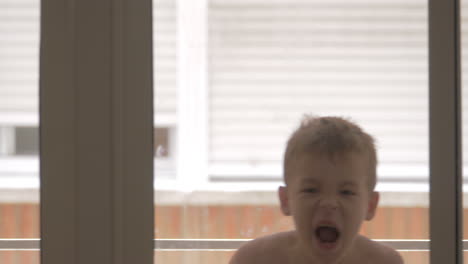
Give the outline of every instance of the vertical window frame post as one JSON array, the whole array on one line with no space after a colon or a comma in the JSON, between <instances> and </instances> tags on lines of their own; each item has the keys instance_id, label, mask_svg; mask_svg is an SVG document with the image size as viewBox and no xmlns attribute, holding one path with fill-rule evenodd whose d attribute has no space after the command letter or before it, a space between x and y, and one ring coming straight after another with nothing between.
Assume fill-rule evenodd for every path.
<instances>
[{"instance_id":1,"label":"vertical window frame post","mask_svg":"<svg viewBox=\"0 0 468 264\"><path fill-rule=\"evenodd\" d=\"M40 113L41 241L41 264L61 263L76 264L118 264L131 263L152 264L154 249L153 163L152 60L152 1L112 0L95 1L91 0L70 0L66 1L44 0L41 4Z\"/></svg>"},{"instance_id":2,"label":"vertical window frame post","mask_svg":"<svg viewBox=\"0 0 468 264\"><path fill-rule=\"evenodd\" d=\"M208 118L209 109L208 102L208 40L208 0L194 0L190 1L176 0L177 32L177 126L176 166L178 186L184 188L192 188L208 183L208 178Z\"/></svg>"},{"instance_id":3,"label":"vertical window frame post","mask_svg":"<svg viewBox=\"0 0 468 264\"><path fill-rule=\"evenodd\" d=\"M460 20L460 2L456 0L429 0L429 64L430 136L430 211L431 263L448 263L463 264L462 222L463 213L462 196L462 168L461 105Z\"/></svg>"}]
</instances>

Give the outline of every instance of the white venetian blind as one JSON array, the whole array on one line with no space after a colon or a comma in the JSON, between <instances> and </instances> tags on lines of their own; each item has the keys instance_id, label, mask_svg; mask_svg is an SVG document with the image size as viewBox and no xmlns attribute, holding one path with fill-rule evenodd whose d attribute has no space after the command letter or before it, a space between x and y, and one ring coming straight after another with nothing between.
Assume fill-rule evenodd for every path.
<instances>
[{"instance_id":1,"label":"white venetian blind","mask_svg":"<svg viewBox=\"0 0 468 264\"><path fill-rule=\"evenodd\" d=\"M153 72L154 114L154 118L155 126L160 128L156 129L155 133L160 134L156 136L155 142L158 144L157 138L165 138L164 143L161 147L155 146L156 159L154 164L155 174L158 179L165 178L175 178L175 166L174 155L175 149L173 128L177 126L176 112L177 106L177 80L176 71L177 67L176 62L176 37L177 33L176 24L176 0L153 0ZM167 154L162 156L158 155L162 148Z\"/></svg>"},{"instance_id":2,"label":"white venetian blind","mask_svg":"<svg viewBox=\"0 0 468 264\"><path fill-rule=\"evenodd\" d=\"M287 138L304 113L341 115L351 117L377 138L380 164L385 167L393 168L397 166L423 168L428 166L428 18L427 1L421 0L335 0L329 1L307 0L211 0L209 8L210 34L210 160L212 176L252 174L252 168L264 167L267 175L279 176L283 152Z\"/></svg>"},{"instance_id":3,"label":"white venetian blind","mask_svg":"<svg viewBox=\"0 0 468 264\"><path fill-rule=\"evenodd\" d=\"M39 52L40 0L1 0L0 5L0 120L12 120L11 116L37 115L38 108ZM176 107L176 33L175 0L154 0L154 66L155 108L157 123L160 119L162 123L174 123Z\"/></svg>"},{"instance_id":4,"label":"white venetian blind","mask_svg":"<svg viewBox=\"0 0 468 264\"><path fill-rule=\"evenodd\" d=\"M176 86L176 5L175 0L153 0L153 25L154 61L153 65L154 73L154 107L156 125L174 125L176 121L176 103L177 99L176 94L177 87Z\"/></svg>"},{"instance_id":5,"label":"white venetian blind","mask_svg":"<svg viewBox=\"0 0 468 264\"><path fill-rule=\"evenodd\" d=\"M28 120L37 119L39 98L38 97L39 91L38 87L39 75L39 21L40 13L39 8L40 4L40 0L2 0L0 3L0 126L5 125L14 125L23 121L19 120L15 121L14 117L20 117L24 120Z\"/></svg>"}]
</instances>

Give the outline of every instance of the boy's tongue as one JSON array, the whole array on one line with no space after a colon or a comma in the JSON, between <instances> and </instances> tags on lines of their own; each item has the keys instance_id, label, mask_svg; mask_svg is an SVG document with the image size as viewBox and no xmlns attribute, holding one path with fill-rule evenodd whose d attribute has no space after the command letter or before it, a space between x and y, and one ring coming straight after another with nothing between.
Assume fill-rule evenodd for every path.
<instances>
[{"instance_id":1,"label":"boy's tongue","mask_svg":"<svg viewBox=\"0 0 468 264\"><path fill-rule=\"evenodd\" d=\"M319 227L317 231L318 238L319 238L321 242L328 243L332 243L336 241L338 237L338 233L336 229L331 227Z\"/></svg>"}]
</instances>

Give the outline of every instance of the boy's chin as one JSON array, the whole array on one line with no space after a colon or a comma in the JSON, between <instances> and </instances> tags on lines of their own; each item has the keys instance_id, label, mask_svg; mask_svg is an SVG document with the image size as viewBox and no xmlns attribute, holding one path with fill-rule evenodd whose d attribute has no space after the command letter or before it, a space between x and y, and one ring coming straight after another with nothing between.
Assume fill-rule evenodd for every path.
<instances>
[{"instance_id":1,"label":"boy's chin","mask_svg":"<svg viewBox=\"0 0 468 264\"><path fill-rule=\"evenodd\" d=\"M314 238L313 244L314 250L313 250L318 258L321 259L322 263L334 263L338 260L342 258L344 255L345 249L342 237L340 237L340 238L333 242L321 242L318 238Z\"/></svg>"},{"instance_id":2,"label":"boy's chin","mask_svg":"<svg viewBox=\"0 0 468 264\"><path fill-rule=\"evenodd\" d=\"M315 239L314 241L314 245L317 250L324 253L332 253L334 254L338 252L342 247L342 240L340 239L335 240L337 241L331 242L323 242L318 239Z\"/></svg>"},{"instance_id":3,"label":"boy's chin","mask_svg":"<svg viewBox=\"0 0 468 264\"><path fill-rule=\"evenodd\" d=\"M318 242L317 244L319 249L326 252L329 251L336 251L338 248L339 242L337 241L335 242Z\"/></svg>"}]
</instances>

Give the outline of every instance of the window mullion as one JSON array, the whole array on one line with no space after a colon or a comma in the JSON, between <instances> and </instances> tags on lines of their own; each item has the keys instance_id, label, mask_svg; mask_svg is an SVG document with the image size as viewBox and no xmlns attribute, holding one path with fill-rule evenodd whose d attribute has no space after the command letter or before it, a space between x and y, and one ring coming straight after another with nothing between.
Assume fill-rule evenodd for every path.
<instances>
[{"instance_id":1,"label":"window mullion","mask_svg":"<svg viewBox=\"0 0 468 264\"><path fill-rule=\"evenodd\" d=\"M463 263L462 244L462 182L461 129L460 40L460 13L458 0L429 0L429 66L430 88L430 212L431 263Z\"/></svg>"},{"instance_id":2,"label":"window mullion","mask_svg":"<svg viewBox=\"0 0 468 264\"><path fill-rule=\"evenodd\" d=\"M41 263L100 264L138 263L151 264L153 255L153 224L152 95L151 1L105 0L97 2L89 0L71 0L66 2L56 1L42 1L41 6L40 131L41 155Z\"/></svg>"}]
</instances>

